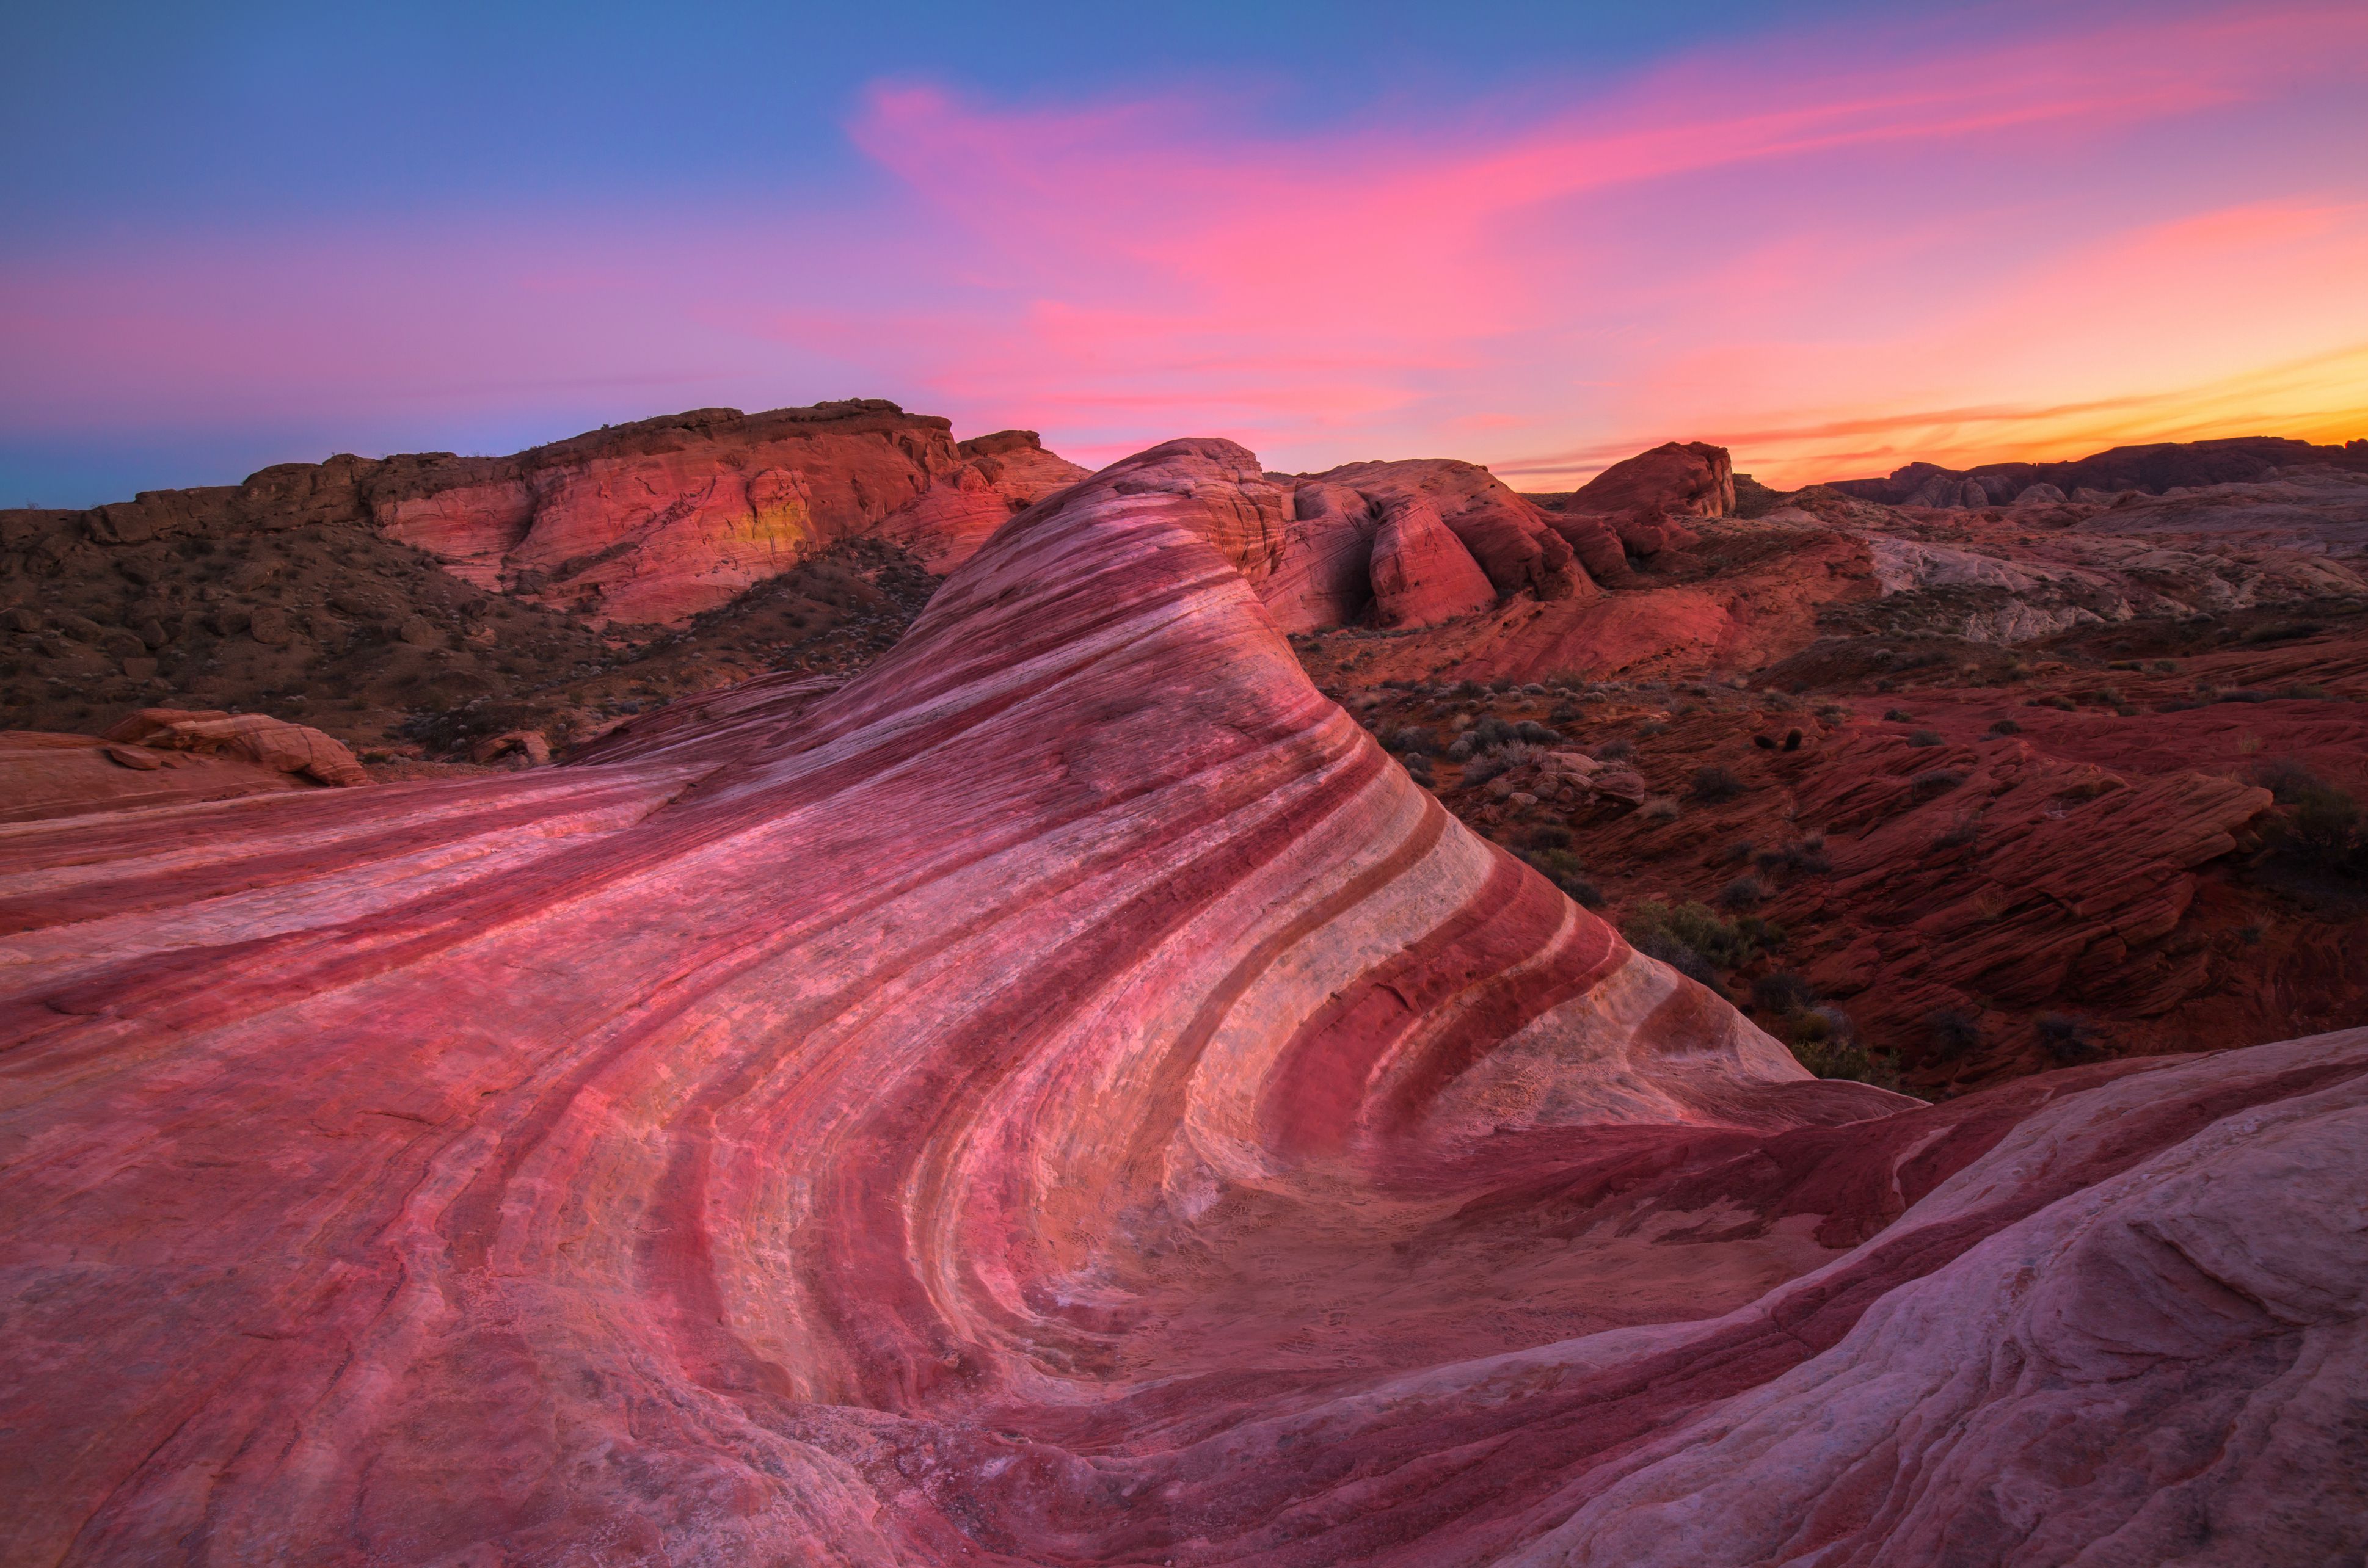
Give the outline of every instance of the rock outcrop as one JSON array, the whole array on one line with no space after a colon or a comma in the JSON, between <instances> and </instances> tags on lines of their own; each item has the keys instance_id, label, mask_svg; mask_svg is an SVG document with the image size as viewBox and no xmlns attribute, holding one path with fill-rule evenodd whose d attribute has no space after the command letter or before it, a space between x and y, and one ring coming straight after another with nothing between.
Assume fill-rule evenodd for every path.
<instances>
[{"instance_id":1,"label":"rock outcrop","mask_svg":"<svg viewBox=\"0 0 2368 1568\"><path fill-rule=\"evenodd\" d=\"M806 1561L831 1564L1878 1561L2326 1561L2368 1543L2343 1414L2361 1399L2360 1140L2368 1136L2368 1032L2172 1062L2103 1063L1937 1105L1804 1075L1775 1042L1456 823L1304 677L1255 588L1292 522L1238 447L1190 440L1117 464L1004 528L950 579L893 654L848 685L775 676L601 744L599 764L0 828L3 1324L17 1373L0 1388L0 1496L28 1561Z\"/></svg>"},{"instance_id":2,"label":"rock outcrop","mask_svg":"<svg viewBox=\"0 0 2368 1568\"><path fill-rule=\"evenodd\" d=\"M865 400L743 416L737 410L704 410L623 426L497 460L408 460L398 472L374 478L369 496L373 521L389 536L430 551L468 580L614 621L677 624L844 538L877 537L905 546L937 572L958 564L1011 514L1085 472L1042 451L1032 432L1008 432L957 446L944 419L907 415L892 403Z\"/></svg>"},{"instance_id":3,"label":"rock outcrop","mask_svg":"<svg viewBox=\"0 0 2368 1568\"><path fill-rule=\"evenodd\" d=\"M137 751L234 756L280 773L302 775L321 784L347 787L370 783L368 774L348 748L318 730L260 714L234 714L223 711L143 709L107 731L104 740Z\"/></svg>"},{"instance_id":4,"label":"rock outcrop","mask_svg":"<svg viewBox=\"0 0 2368 1568\"><path fill-rule=\"evenodd\" d=\"M1619 514L1656 508L1693 517L1714 517L1733 514L1736 504L1732 461L1727 449L1709 443L1672 441L1611 465L1571 494L1571 510L1604 514Z\"/></svg>"},{"instance_id":5,"label":"rock outcrop","mask_svg":"<svg viewBox=\"0 0 2368 1568\"><path fill-rule=\"evenodd\" d=\"M616 426L502 458L406 453L378 460L347 455L264 469L240 485L150 493L81 514L7 513L0 542L14 550L53 533L118 546L361 524L428 553L473 585L615 622L678 625L840 540L872 536L905 546L939 573L959 563L1005 518L1086 472L1042 450L1033 432L1011 431L955 444L946 419L913 415L882 400L854 400L752 415L711 408Z\"/></svg>"}]
</instances>

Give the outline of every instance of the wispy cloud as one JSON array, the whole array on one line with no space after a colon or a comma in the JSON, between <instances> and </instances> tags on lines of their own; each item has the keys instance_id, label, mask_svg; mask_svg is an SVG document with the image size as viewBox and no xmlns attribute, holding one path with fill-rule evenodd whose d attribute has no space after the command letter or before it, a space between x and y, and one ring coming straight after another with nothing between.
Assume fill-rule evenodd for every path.
<instances>
[{"instance_id":1,"label":"wispy cloud","mask_svg":"<svg viewBox=\"0 0 2368 1568\"><path fill-rule=\"evenodd\" d=\"M881 175L860 198L755 197L729 210L649 208L406 220L373 230L160 236L108 256L23 258L0 269L0 411L20 433L352 408L396 426L438 400L456 419L551 387L552 419L644 386L710 403L883 393L977 428L1024 423L1088 462L1188 431L1241 437L1278 466L1428 452L1471 456L1543 487L1661 438L1717 438L1777 483L1929 459L2062 454L2083 441L2243 429L2341 430L2368 403L2368 321L2367 9L2222 5L1994 7L1931 24L1704 50L1543 112L1393 96L1386 113L1288 133L1201 84L1104 103L1014 108L943 83L880 84L848 127Z\"/></svg>"}]
</instances>

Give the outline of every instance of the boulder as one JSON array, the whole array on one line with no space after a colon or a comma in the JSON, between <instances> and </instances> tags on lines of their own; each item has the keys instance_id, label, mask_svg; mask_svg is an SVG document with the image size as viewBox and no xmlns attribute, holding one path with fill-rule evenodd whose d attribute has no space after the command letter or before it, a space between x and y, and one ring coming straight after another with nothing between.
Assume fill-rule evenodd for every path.
<instances>
[{"instance_id":1,"label":"boulder","mask_svg":"<svg viewBox=\"0 0 2368 1568\"><path fill-rule=\"evenodd\" d=\"M318 730L260 714L233 714L218 710L159 709L142 709L106 732L104 740L158 750L237 756L280 773L301 774L323 784L351 787L370 783L369 774L345 745Z\"/></svg>"},{"instance_id":2,"label":"boulder","mask_svg":"<svg viewBox=\"0 0 2368 1568\"><path fill-rule=\"evenodd\" d=\"M1706 443L1672 441L1611 465L1570 495L1566 509L1585 514L1615 515L1648 508L1702 517L1725 517L1735 511L1736 500L1731 457L1726 449Z\"/></svg>"},{"instance_id":3,"label":"boulder","mask_svg":"<svg viewBox=\"0 0 2368 1568\"><path fill-rule=\"evenodd\" d=\"M1432 625L1495 604L1497 594L1489 579L1459 540L1440 518L1434 504L1419 494L1401 494L1383 499L1370 562L1371 580L1376 621L1383 627L1414 627Z\"/></svg>"}]
</instances>

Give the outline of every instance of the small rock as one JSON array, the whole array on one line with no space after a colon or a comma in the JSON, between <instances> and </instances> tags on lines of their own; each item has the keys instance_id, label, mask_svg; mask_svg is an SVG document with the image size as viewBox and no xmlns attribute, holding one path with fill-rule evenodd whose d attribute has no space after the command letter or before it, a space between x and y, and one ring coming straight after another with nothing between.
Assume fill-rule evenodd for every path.
<instances>
[{"instance_id":1,"label":"small rock","mask_svg":"<svg viewBox=\"0 0 2368 1568\"><path fill-rule=\"evenodd\" d=\"M147 680L156 676L159 668L159 663L154 657L144 654L124 657L120 662L123 674L135 680Z\"/></svg>"},{"instance_id":2,"label":"small rock","mask_svg":"<svg viewBox=\"0 0 2368 1568\"><path fill-rule=\"evenodd\" d=\"M42 618L38 612L27 607L19 605L0 612L0 624L16 632L31 633L40 631L43 626Z\"/></svg>"},{"instance_id":3,"label":"small rock","mask_svg":"<svg viewBox=\"0 0 2368 1568\"><path fill-rule=\"evenodd\" d=\"M414 615L404 619L398 627L397 635L404 643L417 646L431 646L442 641L440 635L434 625L424 617Z\"/></svg>"},{"instance_id":4,"label":"small rock","mask_svg":"<svg viewBox=\"0 0 2368 1568\"><path fill-rule=\"evenodd\" d=\"M485 764L515 752L523 756L528 767L547 766L552 759L548 740L539 732L522 730L508 732L481 740L472 745L468 755L472 763Z\"/></svg>"}]
</instances>

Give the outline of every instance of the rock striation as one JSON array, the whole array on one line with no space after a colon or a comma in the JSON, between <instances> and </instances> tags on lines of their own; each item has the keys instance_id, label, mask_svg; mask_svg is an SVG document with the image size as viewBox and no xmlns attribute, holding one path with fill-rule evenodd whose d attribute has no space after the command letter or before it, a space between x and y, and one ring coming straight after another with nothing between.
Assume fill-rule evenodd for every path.
<instances>
[{"instance_id":1,"label":"rock striation","mask_svg":"<svg viewBox=\"0 0 2368 1568\"><path fill-rule=\"evenodd\" d=\"M2327 1561L2368 1543L2344 1414L2360 1402L2368 1030L2201 1058L2096 1064L1930 1107L1862 1085L1811 1081L1773 1040L1457 823L1304 678L1258 590L1300 516L1239 447L1183 440L1113 466L1007 525L951 577L894 653L851 683L771 676L610 734L586 763L464 780L270 795L0 829L0 1313L16 1373L0 1390L0 1483L17 1554L40 1562L1500 1562Z\"/></svg>"}]
</instances>

